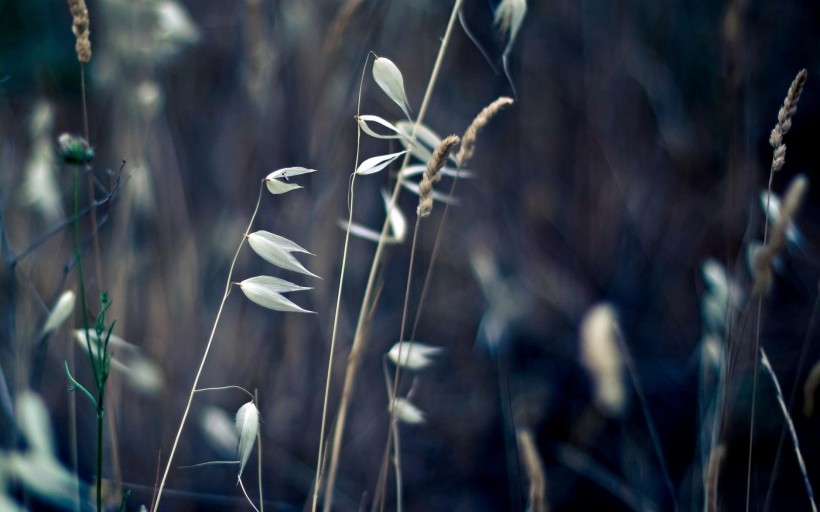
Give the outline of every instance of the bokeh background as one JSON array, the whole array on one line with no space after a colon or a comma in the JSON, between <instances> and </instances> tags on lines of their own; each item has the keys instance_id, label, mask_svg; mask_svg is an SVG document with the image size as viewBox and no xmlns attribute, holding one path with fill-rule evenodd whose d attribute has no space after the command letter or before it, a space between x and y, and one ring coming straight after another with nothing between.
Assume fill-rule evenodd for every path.
<instances>
[{"instance_id":1,"label":"bokeh background","mask_svg":"<svg viewBox=\"0 0 820 512\"><path fill-rule=\"evenodd\" d=\"M426 425L401 427L405 511L524 510L528 482L515 447L513 426L532 429L543 461L551 510L630 510L622 496L640 496L640 510L672 510L673 506L633 383L627 379L627 408L614 418L595 408L591 380L579 361L579 321L600 300L613 304L662 446L679 509L703 509L701 426L698 392L703 261L716 257L748 291L745 251L750 240L762 238L763 219L757 197L767 184L771 154L767 139L791 80L804 67L809 78L789 135L786 168L774 178L773 189L781 194L794 174L807 174L811 188L798 221L807 243L786 253L773 293L763 303L761 340L787 393L798 383L792 412L812 483L820 485L819 420L802 415L803 383L820 353L817 334L810 329L818 282L817 134L820 129L820 6L808 1L533 1L508 60L517 100L482 132L470 167L476 177L458 182L459 205L450 211L429 294L422 307L416 338L447 350L414 381L413 401L428 415ZM293 298L316 315L270 313L232 292L203 376L203 386L239 385L260 392L263 478L267 510L302 510L311 491L344 235L337 222L346 217L349 179L358 150L355 116L361 91L361 112L398 120L402 114L362 71L370 51L393 60L401 68L411 106L417 112L452 7L451 2L348 0L342 2L89 0L93 57L85 72L98 199L120 179L116 194L98 210L99 261L90 247L84 256L90 298L107 289L117 332L161 366L163 389L147 396L114 373L109 399L105 476L133 492L128 510L150 502L159 460L165 461L224 288L228 266L255 204L260 180L276 168L298 165L320 170L298 181L306 188L283 196L264 195L255 227L287 236L315 254L300 259L323 279L292 278L314 288ZM39 328L60 291L75 286L68 229L51 236L18 262L13 259L71 212L71 173L55 159L59 133L83 134L80 76L68 7L62 2L0 0L0 207L3 211L4 255L0 361L12 394L33 386L49 405L62 461L72 464L70 403L62 361L71 360L78 379L91 378L87 363L64 327L47 340L43 366L35 364ZM342 452L335 509L369 509L386 440L388 414L381 357L397 339L410 251L405 243L389 249ZM425 122L439 134L462 133L482 107L514 90L498 69L505 44L493 27L493 3L467 0L462 16L491 63L458 26L454 33ZM789 444L774 462L782 418L768 380L759 381L751 503L754 510L808 510L805 490ZM743 348L718 495L726 511L745 505L752 337L748 329L736 338ZM170 510L247 510L230 465L172 470L163 503ZM333 368L330 411L336 412L346 360L374 248L371 242L352 240L341 306L339 345ZM200 416L211 405L233 412L247 400L239 391L198 393L175 462L179 466L226 458L202 430ZM379 189L393 187L389 171L356 179L354 221L377 229L385 216ZM88 483L94 478L94 412L80 396L76 416L79 475ZM414 314L442 211L439 205L421 227L410 311ZM239 258L235 281L271 271L270 266L245 249ZM500 343L487 348L480 326L492 319L503 327ZM397 150L388 143L362 137L362 158ZM399 204L412 223L417 198L405 192ZM3 449L16 441L8 418L3 418ZM255 498L255 469L245 471L246 486ZM615 479L617 492L603 489L607 476ZM395 508L392 484L388 486L388 508Z\"/></svg>"}]
</instances>

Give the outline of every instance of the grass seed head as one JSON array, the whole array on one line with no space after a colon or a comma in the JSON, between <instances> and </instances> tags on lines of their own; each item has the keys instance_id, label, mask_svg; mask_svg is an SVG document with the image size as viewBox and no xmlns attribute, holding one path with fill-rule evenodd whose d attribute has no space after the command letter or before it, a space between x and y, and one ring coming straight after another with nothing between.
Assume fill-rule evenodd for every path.
<instances>
[{"instance_id":1,"label":"grass seed head","mask_svg":"<svg viewBox=\"0 0 820 512\"><path fill-rule=\"evenodd\" d=\"M436 148L431 158L428 162L424 175L419 187L419 194L420 198L417 213L420 217L425 217L429 216L432 210L433 202L433 185L441 180L441 170L447 160L449 155L454 147L460 140L458 136L454 135L450 135L443 140Z\"/></svg>"},{"instance_id":2,"label":"grass seed head","mask_svg":"<svg viewBox=\"0 0 820 512\"><path fill-rule=\"evenodd\" d=\"M240 467L238 477L241 477L242 472L247 462L254 445L255 439L259 429L259 412L256 406L253 402L249 402L240 407L236 415L236 428L238 435L237 452L240 462Z\"/></svg>"},{"instance_id":3,"label":"grass seed head","mask_svg":"<svg viewBox=\"0 0 820 512\"><path fill-rule=\"evenodd\" d=\"M89 17L87 8L84 0L68 0L68 3L72 17L72 31L76 38L76 45L75 47L79 62L86 63L90 61L91 55L91 46L89 37L90 33L89 26Z\"/></svg>"},{"instance_id":4,"label":"grass seed head","mask_svg":"<svg viewBox=\"0 0 820 512\"><path fill-rule=\"evenodd\" d=\"M461 147L456 157L457 165L459 169L464 168L466 164L473 155L475 150L475 144L478 134L498 112L509 106L514 102L510 97L500 97L482 110L472 122L462 137Z\"/></svg>"}]
</instances>

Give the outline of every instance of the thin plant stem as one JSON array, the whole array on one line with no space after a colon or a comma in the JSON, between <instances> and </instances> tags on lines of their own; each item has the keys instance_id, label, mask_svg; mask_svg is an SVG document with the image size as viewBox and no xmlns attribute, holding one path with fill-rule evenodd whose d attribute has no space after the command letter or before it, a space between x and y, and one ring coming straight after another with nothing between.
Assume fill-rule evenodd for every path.
<instances>
[{"instance_id":1,"label":"thin plant stem","mask_svg":"<svg viewBox=\"0 0 820 512\"><path fill-rule=\"evenodd\" d=\"M257 442L258 454L257 458L258 466L258 489L259 487L260 512L264 512L263 486L262 483L262 452L261 429L257 429ZM258 397L258 389L254 389L254 401L258 407L259 402Z\"/></svg>"},{"instance_id":2,"label":"thin plant stem","mask_svg":"<svg viewBox=\"0 0 820 512\"><path fill-rule=\"evenodd\" d=\"M157 512L165 485L181 435L184 426L192 404L193 398L197 390L197 386L204 367L214 339L217 327L232 287L232 276L238 257L250 231L258 211L261 201L262 194L264 189L264 181L260 186L257 202L247 228L241 240L231 263L229 270L224 293L201 361L198 368L176 436L157 492L156 498L152 507L152 511Z\"/></svg>"},{"instance_id":3,"label":"thin plant stem","mask_svg":"<svg viewBox=\"0 0 820 512\"><path fill-rule=\"evenodd\" d=\"M396 206L403 179L401 172L399 172L373 259L360 310L348 363L331 449L331 455L328 470L325 495L324 512L330 512L332 505L332 494L338 469L339 455L352 393L365 344L366 345L364 329L368 313L373 306L370 302L375 288L375 282L385 245L390 213ZM411 138L415 136L418 127L422 122L431 98L460 8L464 0L456 0L444 35L439 50L416 121L413 126ZM409 152L405 154L400 170L405 168L411 156Z\"/></svg>"},{"instance_id":4,"label":"thin plant stem","mask_svg":"<svg viewBox=\"0 0 820 512\"><path fill-rule=\"evenodd\" d=\"M356 172L351 175L348 191L348 219L342 256L339 285L337 291L337 295L333 322L323 403L316 471L314 483L311 512L316 512L318 504L318 499L321 486L322 474L324 467L325 443L325 434L327 426L327 414L334 356L338 329L338 324L345 273L346 268L350 235L350 227L352 223L354 188ZM361 74L357 108L357 117L361 112L361 104L363 84L366 70L370 55L368 54ZM354 171L357 167L360 155L361 129L357 128L357 141Z\"/></svg>"},{"instance_id":5,"label":"thin plant stem","mask_svg":"<svg viewBox=\"0 0 820 512\"><path fill-rule=\"evenodd\" d=\"M239 478L238 482L248 502L251 506L256 512L260 512L260 510L255 506L250 498L247 493L245 489L241 478Z\"/></svg>"},{"instance_id":6,"label":"thin plant stem","mask_svg":"<svg viewBox=\"0 0 820 512\"><path fill-rule=\"evenodd\" d=\"M387 468L392 437L396 431L396 403L401 377L401 365L397 363L392 387L394 391L389 398L390 402L389 407L390 414L388 434L385 449L385 454L380 475L379 488L378 492L381 496L379 510L383 511L385 506ZM405 293L398 346L398 362L409 360L410 354L403 355L405 332L407 321L410 294L420 221L420 217L417 215L411 245L411 250L405 289ZM401 508L399 475L397 472L397 508ZM398 455L397 451L399 444L393 439L394 451L394 466Z\"/></svg>"},{"instance_id":7,"label":"thin plant stem","mask_svg":"<svg viewBox=\"0 0 820 512\"><path fill-rule=\"evenodd\" d=\"M765 351L761 348L760 351L760 359L763 367L770 376L775 388L777 400L782 412L791 437L795 453L804 483L813 512L818 511L814 498L813 490L808 476L804 460L799 445L798 437L793 423L787 409L779 382L772 368Z\"/></svg>"},{"instance_id":8,"label":"thin plant stem","mask_svg":"<svg viewBox=\"0 0 820 512\"><path fill-rule=\"evenodd\" d=\"M750 428L747 467L746 504L745 511L749 512L750 508L751 480L752 473L753 447L755 423L756 397L760 359L756 355L761 352L760 340L763 292L758 298L755 334L754 357L750 419ZM774 174L774 167L770 172L768 183L765 219L769 218L770 201L772 192L772 186ZM765 220L764 225L763 247L768 242L768 220Z\"/></svg>"},{"instance_id":9,"label":"thin plant stem","mask_svg":"<svg viewBox=\"0 0 820 512\"><path fill-rule=\"evenodd\" d=\"M810 341L813 337L818 314L820 310L820 296L815 300L807 331L804 337L803 343L795 372L795 377L789 397L788 405L788 409L792 408L795 399L797 395L797 390L802 372L807 358ZM787 427L784 423L780 434L774 462L772 468L772 476L769 482L763 508L763 512L768 510L778 469Z\"/></svg>"}]
</instances>

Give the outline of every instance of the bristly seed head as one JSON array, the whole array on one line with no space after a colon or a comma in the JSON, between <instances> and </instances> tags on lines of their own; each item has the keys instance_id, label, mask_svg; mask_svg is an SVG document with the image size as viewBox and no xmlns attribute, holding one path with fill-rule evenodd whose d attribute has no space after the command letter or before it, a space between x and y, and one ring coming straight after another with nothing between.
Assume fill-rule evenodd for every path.
<instances>
[{"instance_id":1,"label":"bristly seed head","mask_svg":"<svg viewBox=\"0 0 820 512\"><path fill-rule=\"evenodd\" d=\"M90 33L89 26L89 17L87 8L84 0L68 0L68 4L72 15L73 22L72 27L72 31L76 37L76 51L79 62L86 63L90 61L91 55L91 46L89 38Z\"/></svg>"},{"instance_id":2,"label":"bristly seed head","mask_svg":"<svg viewBox=\"0 0 820 512\"><path fill-rule=\"evenodd\" d=\"M420 201L417 210L418 217L426 217L430 215L433 204L433 185L441 179L441 170L448 158L450 153L455 145L459 143L460 139L455 135L450 135L443 140L435 150L430 161L429 161L419 188Z\"/></svg>"},{"instance_id":3,"label":"bristly seed head","mask_svg":"<svg viewBox=\"0 0 820 512\"><path fill-rule=\"evenodd\" d=\"M807 78L807 72L804 68L797 75L793 81L789 89L783 104L778 113L778 121L771 133L769 141L774 150L771 169L772 173L778 172L783 166L785 162L786 146L783 142L783 138L791 127L792 118L794 114Z\"/></svg>"},{"instance_id":4,"label":"bristly seed head","mask_svg":"<svg viewBox=\"0 0 820 512\"><path fill-rule=\"evenodd\" d=\"M473 156L475 149L475 144L478 133L498 112L512 104L513 100L508 97L500 97L482 110L472 122L462 137L462 141L460 149L456 157L457 166L460 169L465 167L468 160Z\"/></svg>"}]
</instances>

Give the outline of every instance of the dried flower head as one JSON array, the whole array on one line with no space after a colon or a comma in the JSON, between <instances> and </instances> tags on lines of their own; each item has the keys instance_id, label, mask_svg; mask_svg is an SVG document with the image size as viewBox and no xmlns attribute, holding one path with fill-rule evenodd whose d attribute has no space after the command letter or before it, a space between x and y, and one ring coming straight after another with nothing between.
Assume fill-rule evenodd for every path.
<instances>
[{"instance_id":1,"label":"dried flower head","mask_svg":"<svg viewBox=\"0 0 820 512\"><path fill-rule=\"evenodd\" d=\"M474 154L477 135L498 112L512 104L513 100L508 97L500 97L482 110L472 122L462 137L461 146L456 158L457 166L460 169L465 167L467 162Z\"/></svg>"},{"instance_id":2,"label":"dried flower head","mask_svg":"<svg viewBox=\"0 0 820 512\"><path fill-rule=\"evenodd\" d=\"M90 33L89 26L89 17L87 8L84 0L68 0L68 4L71 12L73 22L72 25L72 31L76 38L76 51L79 62L86 63L90 61L91 55L91 46L89 38Z\"/></svg>"},{"instance_id":3,"label":"dried flower head","mask_svg":"<svg viewBox=\"0 0 820 512\"><path fill-rule=\"evenodd\" d=\"M441 179L441 170L454 146L459 143L460 139L455 135L450 135L443 140L435 150L431 158L428 162L422 181L419 186L419 194L420 198L417 213L420 217L426 217L430 215L433 205L433 185Z\"/></svg>"},{"instance_id":4,"label":"dried flower head","mask_svg":"<svg viewBox=\"0 0 820 512\"><path fill-rule=\"evenodd\" d=\"M778 113L778 121L771 133L769 141L774 151L771 169L772 173L779 171L783 166L785 162L786 146L783 142L784 135L788 132L791 127L792 118L794 114L807 78L807 72L804 68L797 75L790 86L786 97L783 104Z\"/></svg>"}]
</instances>

